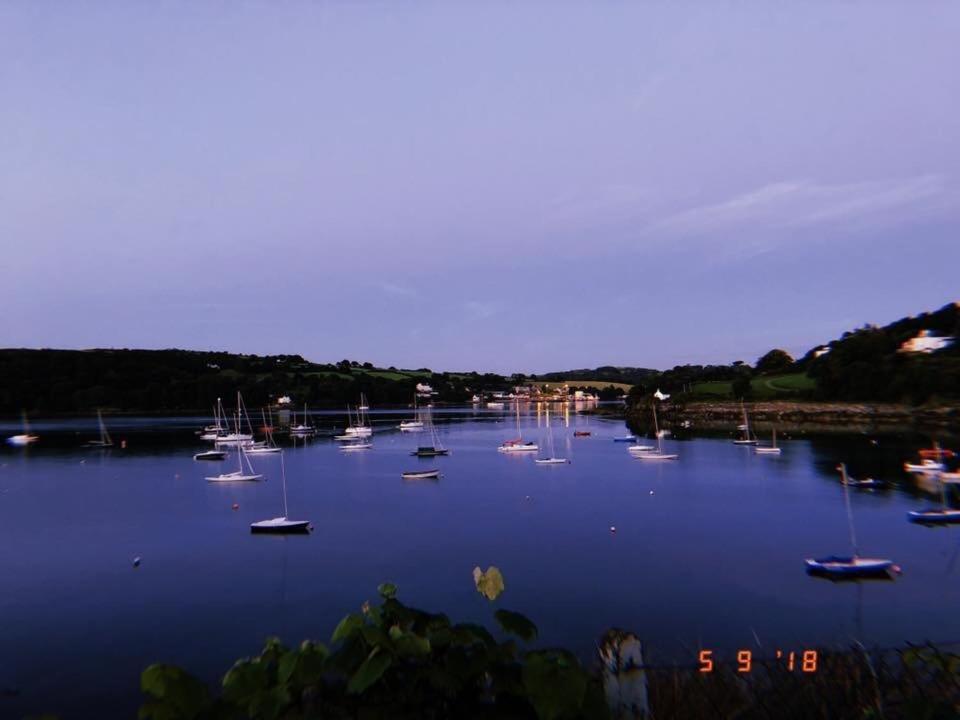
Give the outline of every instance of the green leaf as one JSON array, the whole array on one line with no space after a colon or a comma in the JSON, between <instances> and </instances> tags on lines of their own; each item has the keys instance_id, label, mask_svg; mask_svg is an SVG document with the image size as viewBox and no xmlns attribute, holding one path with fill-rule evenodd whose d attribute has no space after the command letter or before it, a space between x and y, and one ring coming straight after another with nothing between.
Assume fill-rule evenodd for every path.
<instances>
[{"instance_id":1,"label":"green leaf","mask_svg":"<svg viewBox=\"0 0 960 720\"><path fill-rule=\"evenodd\" d=\"M568 653L560 651L540 651L527 654L522 672L523 686L540 720L557 720L564 717L578 717L587 686L587 677L574 658Z\"/></svg>"},{"instance_id":2,"label":"green leaf","mask_svg":"<svg viewBox=\"0 0 960 720\"><path fill-rule=\"evenodd\" d=\"M395 597L397 593L397 586L392 583L383 583L378 586L377 590L381 597L385 599L391 599Z\"/></svg>"},{"instance_id":3,"label":"green leaf","mask_svg":"<svg viewBox=\"0 0 960 720\"><path fill-rule=\"evenodd\" d=\"M503 609L501 609L495 612L495 618L500 626L504 631L515 635L528 642L535 640L539 634L536 625L522 614Z\"/></svg>"},{"instance_id":4,"label":"green leaf","mask_svg":"<svg viewBox=\"0 0 960 720\"><path fill-rule=\"evenodd\" d=\"M489 566L486 572L482 572L479 567L475 567L473 573L476 589L489 600L494 600L504 591L505 587L503 577L499 569L494 566Z\"/></svg>"},{"instance_id":5,"label":"green leaf","mask_svg":"<svg viewBox=\"0 0 960 720\"><path fill-rule=\"evenodd\" d=\"M376 647L350 679L348 684L347 691L353 694L360 694L377 681L389 667L392 662L392 658L389 654L379 652Z\"/></svg>"},{"instance_id":6,"label":"green leaf","mask_svg":"<svg viewBox=\"0 0 960 720\"><path fill-rule=\"evenodd\" d=\"M422 656L430 654L431 650L431 644L429 639L420 636L410 631L406 631L399 628L399 626L394 626L390 628L390 637L394 644L394 648L397 653L402 656Z\"/></svg>"},{"instance_id":7,"label":"green leaf","mask_svg":"<svg viewBox=\"0 0 960 720\"><path fill-rule=\"evenodd\" d=\"M355 614L350 614L343 618L335 629L330 641L335 644L351 636L364 625L363 616Z\"/></svg>"},{"instance_id":8,"label":"green leaf","mask_svg":"<svg viewBox=\"0 0 960 720\"><path fill-rule=\"evenodd\" d=\"M209 705L210 699L208 691L205 685L179 668L170 665L154 664L145 669L141 676L141 688L143 692L155 698L156 702L148 703L139 712L142 717L158 720L189 720L200 716Z\"/></svg>"}]
</instances>

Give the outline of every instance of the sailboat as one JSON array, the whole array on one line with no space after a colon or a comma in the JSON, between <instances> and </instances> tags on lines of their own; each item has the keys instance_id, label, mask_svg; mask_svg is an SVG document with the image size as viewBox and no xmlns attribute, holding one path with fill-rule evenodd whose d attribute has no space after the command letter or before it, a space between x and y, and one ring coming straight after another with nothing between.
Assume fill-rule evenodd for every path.
<instances>
[{"instance_id":1,"label":"sailboat","mask_svg":"<svg viewBox=\"0 0 960 720\"><path fill-rule=\"evenodd\" d=\"M743 399L741 399L741 405L743 417L743 423L737 427L743 434L742 438L734 439L732 443L739 445L758 445L758 440L750 434L751 432L749 422Z\"/></svg>"},{"instance_id":2,"label":"sailboat","mask_svg":"<svg viewBox=\"0 0 960 720\"><path fill-rule=\"evenodd\" d=\"M908 462L904 462L904 468L907 472L927 474L940 474L945 468L943 463L933 459L927 458L923 458L919 464Z\"/></svg>"},{"instance_id":3,"label":"sailboat","mask_svg":"<svg viewBox=\"0 0 960 720\"><path fill-rule=\"evenodd\" d=\"M656 401L651 404L654 423L655 435L657 444L655 450L649 451L632 453L637 459L652 461L658 461L675 460L679 458L678 454L667 454L663 452L662 445L662 434L659 429L656 412Z\"/></svg>"},{"instance_id":4,"label":"sailboat","mask_svg":"<svg viewBox=\"0 0 960 720\"><path fill-rule=\"evenodd\" d=\"M539 448L536 443L523 441L520 423L519 403L515 403L516 413L517 439L504 441L498 448L499 452L507 453L528 452L538 452Z\"/></svg>"},{"instance_id":5,"label":"sailboat","mask_svg":"<svg viewBox=\"0 0 960 720\"><path fill-rule=\"evenodd\" d=\"M410 420L404 420L399 424L398 429L403 432L419 432L424 430L424 424L420 417L420 413L417 409L417 395L415 392L414 397L414 418Z\"/></svg>"},{"instance_id":6,"label":"sailboat","mask_svg":"<svg viewBox=\"0 0 960 720\"><path fill-rule=\"evenodd\" d=\"M841 463L836 469L841 473L841 483L846 486L864 489L874 489L884 487L885 483L881 480L877 480L872 478L856 479L848 474L845 463Z\"/></svg>"},{"instance_id":7,"label":"sailboat","mask_svg":"<svg viewBox=\"0 0 960 720\"><path fill-rule=\"evenodd\" d=\"M248 454L270 454L281 453L281 448L274 442L272 427L272 417L271 424L268 424L265 412L262 410L261 412L265 437L264 441L254 443L245 448Z\"/></svg>"},{"instance_id":8,"label":"sailboat","mask_svg":"<svg viewBox=\"0 0 960 720\"><path fill-rule=\"evenodd\" d=\"M847 484L843 484L843 488L852 552L852 556L829 556L815 559L811 558L804 561L808 573L814 575L820 575L833 578L845 578L879 576L891 576L900 572L900 568L894 564L892 560L883 558L865 558L859 556L849 496L849 488Z\"/></svg>"},{"instance_id":9,"label":"sailboat","mask_svg":"<svg viewBox=\"0 0 960 720\"><path fill-rule=\"evenodd\" d=\"M556 457L555 451L554 440L550 418L549 407L546 412L547 445L548 453L547 457L535 459L535 464L542 465L548 465L565 464L569 461L565 458Z\"/></svg>"},{"instance_id":10,"label":"sailboat","mask_svg":"<svg viewBox=\"0 0 960 720\"><path fill-rule=\"evenodd\" d=\"M310 521L306 520L290 520L288 516L287 495L286 491L285 472L283 461L283 456L281 453L281 469L283 506L284 516L251 523L251 533L266 533L281 534L304 533L309 532Z\"/></svg>"},{"instance_id":11,"label":"sailboat","mask_svg":"<svg viewBox=\"0 0 960 720\"><path fill-rule=\"evenodd\" d=\"M425 420L425 430L429 431L431 439L431 445L422 445L410 454L419 457L431 457L444 456L449 454L449 450L443 447L437 431L432 419L432 412L429 405L424 416Z\"/></svg>"},{"instance_id":12,"label":"sailboat","mask_svg":"<svg viewBox=\"0 0 960 720\"><path fill-rule=\"evenodd\" d=\"M221 398L217 397L217 402L214 406L214 424L205 426L200 436L200 440L214 441L227 433L227 428L225 425L225 417L223 411Z\"/></svg>"},{"instance_id":13,"label":"sailboat","mask_svg":"<svg viewBox=\"0 0 960 720\"><path fill-rule=\"evenodd\" d=\"M761 455L781 455L781 449L777 446L776 439L776 428L774 427L772 431L772 442L770 447L762 446L758 446L754 448L754 453Z\"/></svg>"},{"instance_id":14,"label":"sailboat","mask_svg":"<svg viewBox=\"0 0 960 720\"><path fill-rule=\"evenodd\" d=\"M369 409L365 395L361 392L360 401L357 411L356 423L354 423L351 414L349 404L347 408L348 418L348 425L344 434L350 436L369 437L373 432L369 422L369 418L365 414Z\"/></svg>"},{"instance_id":15,"label":"sailboat","mask_svg":"<svg viewBox=\"0 0 960 720\"><path fill-rule=\"evenodd\" d=\"M305 402L302 421L298 424L290 426L289 435L300 437L313 436L317 430L313 425L308 423L307 406Z\"/></svg>"},{"instance_id":16,"label":"sailboat","mask_svg":"<svg viewBox=\"0 0 960 720\"><path fill-rule=\"evenodd\" d=\"M112 440L104 424L101 411L98 409L97 411L100 435L100 439L89 441L85 444L85 447L92 448L108 448L113 446Z\"/></svg>"},{"instance_id":17,"label":"sailboat","mask_svg":"<svg viewBox=\"0 0 960 720\"><path fill-rule=\"evenodd\" d=\"M31 434L25 411L21 412L23 433L11 436L6 439L7 444L16 447L24 447L29 445L38 441L39 437Z\"/></svg>"},{"instance_id":18,"label":"sailboat","mask_svg":"<svg viewBox=\"0 0 960 720\"><path fill-rule=\"evenodd\" d=\"M209 476L205 479L210 482L233 482L256 481L262 479L264 475L256 473L247 455L244 443L236 441L235 445L237 449L238 467L236 471L215 476ZM240 414L238 410L236 417L236 434L239 435L240 425ZM238 408L241 407L240 396L238 392ZM244 461L245 459L248 472L244 471Z\"/></svg>"},{"instance_id":19,"label":"sailboat","mask_svg":"<svg viewBox=\"0 0 960 720\"><path fill-rule=\"evenodd\" d=\"M253 438L252 428L247 417L247 423L249 432L245 433L241 431L241 416L245 414L240 392L238 390L237 395L237 405L235 431L222 435L218 436L215 441L216 447L225 446L232 446L249 445Z\"/></svg>"},{"instance_id":20,"label":"sailboat","mask_svg":"<svg viewBox=\"0 0 960 720\"><path fill-rule=\"evenodd\" d=\"M947 507L946 494L946 485L938 475L937 480L940 486L941 494L941 507L908 512L908 520L914 523L931 525L938 524L947 524L960 523L960 509Z\"/></svg>"}]
</instances>

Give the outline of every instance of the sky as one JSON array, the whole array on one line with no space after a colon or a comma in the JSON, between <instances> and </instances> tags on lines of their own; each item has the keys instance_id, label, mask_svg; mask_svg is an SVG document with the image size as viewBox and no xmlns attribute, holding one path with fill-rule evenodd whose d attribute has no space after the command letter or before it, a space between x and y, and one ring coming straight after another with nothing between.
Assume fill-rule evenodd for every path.
<instances>
[{"instance_id":1,"label":"sky","mask_svg":"<svg viewBox=\"0 0 960 720\"><path fill-rule=\"evenodd\" d=\"M11 2L0 6L0 347L175 347L265 354L296 353L320 363L351 359L387 366L532 373L610 364L662 368L687 363L752 362L774 346L798 354L865 323L884 323L960 300L960 2L908 2L402 2Z\"/></svg>"}]
</instances>

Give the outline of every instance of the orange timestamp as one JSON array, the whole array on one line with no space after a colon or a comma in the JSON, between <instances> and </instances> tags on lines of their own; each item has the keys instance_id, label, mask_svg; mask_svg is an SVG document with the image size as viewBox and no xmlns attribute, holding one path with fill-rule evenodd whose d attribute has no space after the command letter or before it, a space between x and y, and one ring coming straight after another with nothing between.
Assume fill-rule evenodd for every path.
<instances>
[{"instance_id":1,"label":"orange timestamp","mask_svg":"<svg viewBox=\"0 0 960 720\"><path fill-rule=\"evenodd\" d=\"M817 672L819 657L818 651L814 650L788 651L776 650L775 659L784 662L788 671L798 671L809 674ZM749 673L753 671L754 663L754 656L752 650L742 649L736 652L737 673ZM699 673L710 673L715 670L714 650L701 650L699 654Z\"/></svg>"}]
</instances>

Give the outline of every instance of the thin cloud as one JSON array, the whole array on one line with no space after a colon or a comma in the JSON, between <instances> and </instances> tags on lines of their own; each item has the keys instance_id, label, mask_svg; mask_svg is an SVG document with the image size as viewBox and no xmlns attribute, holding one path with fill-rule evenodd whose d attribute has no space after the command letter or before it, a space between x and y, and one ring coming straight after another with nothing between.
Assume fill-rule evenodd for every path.
<instances>
[{"instance_id":1,"label":"thin cloud","mask_svg":"<svg viewBox=\"0 0 960 720\"><path fill-rule=\"evenodd\" d=\"M924 175L908 178L840 184L818 184L804 179L771 183L721 202L687 209L647 226L648 233L678 235L698 235L738 228L784 229L805 227L830 223L852 223L900 221L920 215L945 210L951 206L955 195L942 175Z\"/></svg>"},{"instance_id":2,"label":"thin cloud","mask_svg":"<svg viewBox=\"0 0 960 720\"><path fill-rule=\"evenodd\" d=\"M499 313L501 309L500 303L489 301L478 301L472 300L466 302L464 306L466 310L477 318L482 319L487 319Z\"/></svg>"}]
</instances>

